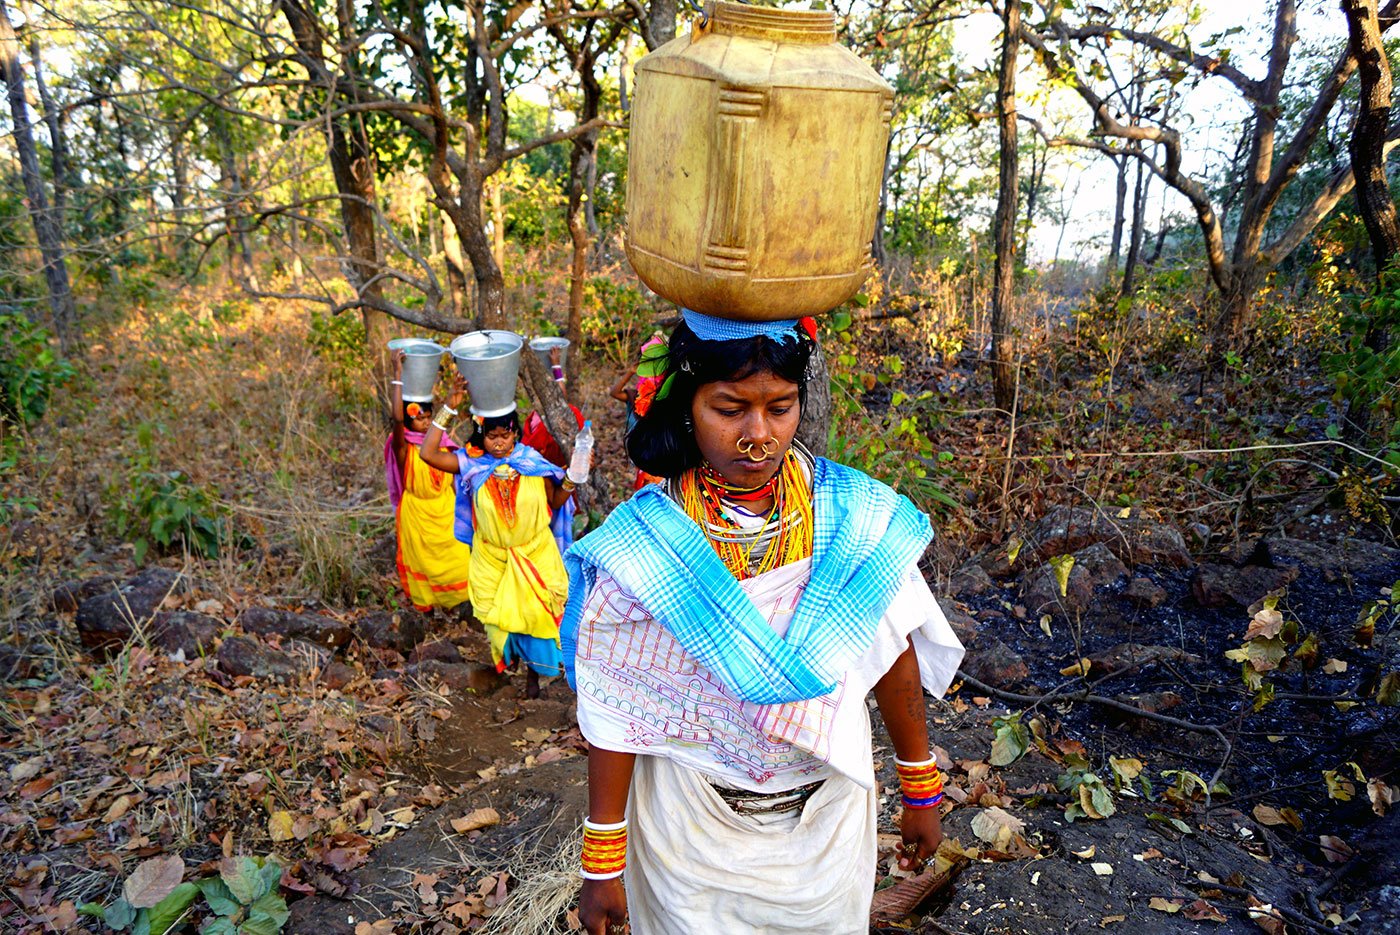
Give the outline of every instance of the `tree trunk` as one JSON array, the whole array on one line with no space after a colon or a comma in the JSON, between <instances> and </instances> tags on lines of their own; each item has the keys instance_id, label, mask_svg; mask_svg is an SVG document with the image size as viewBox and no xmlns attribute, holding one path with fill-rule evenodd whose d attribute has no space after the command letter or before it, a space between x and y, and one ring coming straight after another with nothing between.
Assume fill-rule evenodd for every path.
<instances>
[{"instance_id":1,"label":"tree trunk","mask_svg":"<svg viewBox=\"0 0 1400 935\"><path fill-rule=\"evenodd\" d=\"M450 294L455 313L463 318L474 315L472 299L466 274L466 262L462 252L461 242L451 221L444 212L439 212L438 217L441 233L446 271Z\"/></svg>"},{"instance_id":2,"label":"tree trunk","mask_svg":"<svg viewBox=\"0 0 1400 935\"><path fill-rule=\"evenodd\" d=\"M1386 176L1384 145L1392 107L1392 77L1378 22L1377 0L1343 0L1342 9L1347 19L1351 51L1357 60L1360 82L1359 111L1349 145L1357 203L1368 233L1374 258L1377 292L1393 286L1393 265L1400 248L1400 226ZM1354 396L1348 401L1345 436L1353 445L1362 446L1369 440L1374 399ZM1383 355L1389 348L1391 337L1382 311L1372 311L1362 342L1375 355Z\"/></svg>"},{"instance_id":3,"label":"tree trunk","mask_svg":"<svg viewBox=\"0 0 1400 935\"><path fill-rule=\"evenodd\" d=\"M591 166L596 158L596 145L598 134L596 130L576 136L571 144L569 196L567 221L572 245L569 300L566 335L574 351L567 358L567 374L569 385L575 386L581 354L583 298L587 272L587 253L592 241L586 216L587 181ZM597 118L603 90L593 73L594 59L592 53L578 56L576 67L584 94L578 119L581 124Z\"/></svg>"},{"instance_id":4,"label":"tree trunk","mask_svg":"<svg viewBox=\"0 0 1400 935\"><path fill-rule=\"evenodd\" d=\"M63 117L46 83L37 29L30 28L29 50L35 85L43 110L43 116L50 138L50 164L52 179L52 210L61 233L66 233L66 193L76 180L72 177L66 137L63 128ZM34 22L29 5L22 2L21 10L29 24Z\"/></svg>"},{"instance_id":5,"label":"tree trunk","mask_svg":"<svg viewBox=\"0 0 1400 935\"><path fill-rule=\"evenodd\" d=\"M1124 226L1127 195L1127 178L1128 156L1121 156L1114 159L1116 166L1115 210L1110 251L1107 263L1107 273L1116 274L1120 262L1123 230Z\"/></svg>"},{"instance_id":6,"label":"tree trunk","mask_svg":"<svg viewBox=\"0 0 1400 935\"><path fill-rule=\"evenodd\" d=\"M1125 297L1132 294L1136 270L1141 252L1144 230L1144 217L1146 209L1147 181L1144 176L1144 164L1137 160L1133 199L1133 215L1129 238L1129 243L1119 295Z\"/></svg>"},{"instance_id":7,"label":"tree trunk","mask_svg":"<svg viewBox=\"0 0 1400 935\"><path fill-rule=\"evenodd\" d=\"M62 229L47 200L28 113L23 72L19 54L19 43L12 26L4 0L0 0L0 76L5 82L28 207L42 259L55 331L64 354L72 354L76 348L77 315L65 261Z\"/></svg>"},{"instance_id":8,"label":"tree trunk","mask_svg":"<svg viewBox=\"0 0 1400 935\"><path fill-rule=\"evenodd\" d=\"M819 343L814 349L808 371L806 401L802 411L797 437L814 455L825 456L828 450L831 414L830 376L823 351Z\"/></svg>"},{"instance_id":9,"label":"tree trunk","mask_svg":"<svg viewBox=\"0 0 1400 935\"><path fill-rule=\"evenodd\" d=\"M182 273L188 272L190 263L190 242L185 233L187 196L189 190L188 181L188 156L184 138L184 127L179 124L173 124L170 129L170 146L172 173L172 181L170 195L175 221L175 228L177 267Z\"/></svg>"},{"instance_id":10,"label":"tree trunk","mask_svg":"<svg viewBox=\"0 0 1400 935\"><path fill-rule=\"evenodd\" d=\"M999 190L994 227L996 249L992 305L992 364L994 396L997 407L1009 412L1014 404L1014 374L1012 360L1012 308L1015 266L1015 229L1017 216L1018 166L1016 103L1016 77L1021 11L1020 0L1006 0L1003 12L1004 35L997 98L1000 146L999 163Z\"/></svg>"},{"instance_id":11,"label":"tree trunk","mask_svg":"<svg viewBox=\"0 0 1400 935\"><path fill-rule=\"evenodd\" d=\"M643 38L650 52L676 37L677 0L653 0L649 5Z\"/></svg>"},{"instance_id":12,"label":"tree trunk","mask_svg":"<svg viewBox=\"0 0 1400 935\"><path fill-rule=\"evenodd\" d=\"M537 355L527 350L521 355L522 375L528 392L533 399L549 433L555 439L566 459L571 457L578 428L577 423L560 387L547 371ZM614 505L602 480L602 474L595 469L588 482L578 487L575 493L577 508L585 515L595 514L605 518Z\"/></svg>"}]
</instances>

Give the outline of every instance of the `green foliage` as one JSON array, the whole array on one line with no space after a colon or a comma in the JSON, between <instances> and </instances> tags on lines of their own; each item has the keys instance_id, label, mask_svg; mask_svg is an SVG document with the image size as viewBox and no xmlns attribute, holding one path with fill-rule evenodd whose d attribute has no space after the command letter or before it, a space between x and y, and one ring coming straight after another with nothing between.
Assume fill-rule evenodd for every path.
<instances>
[{"instance_id":1,"label":"green foliage","mask_svg":"<svg viewBox=\"0 0 1400 935\"><path fill-rule=\"evenodd\" d=\"M936 450L931 433L938 416L934 394L926 390L913 396L892 386L905 367L901 359L893 355L884 356L876 369L865 369L850 346L851 314L846 310L838 310L827 325L837 333L838 341L825 342L832 350L828 360L832 394L832 409L828 439L828 457L864 471L902 492L926 511L944 514L958 510L960 504L945 491L959 480L952 467L952 454ZM877 404L888 399L881 412Z\"/></svg>"},{"instance_id":2,"label":"green foliage","mask_svg":"<svg viewBox=\"0 0 1400 935\"><path fill-rule=\"evenodd\" d=\"M331 382L341 401L354 399L359 382L358 378L367 365L366 352L366 331L363 319L352 314L328 315L313 310L307 341L314 353L330 366Z\"/></svg>"},{"instance_id":3,"label":"green foliage","mask_svg":"<svg viewBox=\"0 0 1400 935\"><path fill-rule=\"evenodd\" d=\"M1336 401L1347 403L1351 411L1369 412L1371 426L1380 433L1377 439L1387 450L1383 455L1400 469L1400 386L1400 276L1393 270L1384 277L1380 286L1373 294L1362 296L1348 295L1341 328L1344 342L1340 350L1324 357L1324 365L1334 381ZM1377 340L1388 335L1389 341Z\"/></svg>"},{"instance_id":4,"label":"green foliage","mask_svg":"<svg viewBox=\"0 0 1400 935\"><path fill-rule=\"evenodd\" d=\"M0 310L0 417L16 425L28 426L42 418L54 391L70 379L75 372L71 364L57 357L49 345L50 333L34 324L17 311Z\"/></svg>"},{"instance_id":5,"label":"green foliage","mask_svg":"<svg viewBox=\"0 0 1400 935\"><path fill-rule=\"evenodd\" d=\"M1074 766L1056 778L1056 785L1059 790L1069 794L1071 798L1065 809L1066 820L1072 822L1078 818L1104 819L1112 816L1116 810L1113 794L1098 776L1084 767Z\"/></svg>"},{"instance_id":6,"label":"green foliage","mask_svg":"<svg viewBox=\"0 0 1400 935\"><path fill-rule=\"evenodd\" d=\"M1026 727L1021 720L1021 713L1004 717L995 718L992 722L994 737L989 763L994 766L1003 767L1011 764L1023 757L1029 748L1030 738Z\"/></svg>"},{"instance_id":7,"label":"green foliage","mask_svg":"<svg viewBox=\"0 0 1400 935\"><path fill-rule=\"evenodd\" d=\"M81 914L100 920L113 931L135 935L165 935L185 920L198 898L202 895L209 916L200 929L202 935L276 935L286 923L289 913L286 903L278 891L283 867L271 858L242 857L225 864L219 875L178 884L154 906L138 909L121 896L107 906L89 902L78 910Z\"/></svg>"},{"instance_id":8,"label":"green foliage","mask_svg":"<svg viewBox=\"0 0 1400 935\"><path fill-rule=\"evenodd\" d=\"M652 322L658 313L635 285L627 282L618 282L606 276L595 276L585 283L583 316L581 326L585 344L600 349L615 366L626 367L632 362L640 345L653 326Z\"/></svg>"},{"instance_id":9,"label":"green foliage","mask_svg":"<svg viewBox=\"0 0 1400 935\"><path fill-rule=\"evenodd\" d=\"M165 432L164 427L143 423L137 430L138 453L128 459L128 470L114 479L106 488L105 495L109 505L108 519L115 533L135 546L135 560L141 564L150 550L168 551L180 548L205 557L214 557L230 536L230 525L210 492L195 484L180 470L163 471L157 468L154 442L156 431Z\"/></svg>"}]
</instances>

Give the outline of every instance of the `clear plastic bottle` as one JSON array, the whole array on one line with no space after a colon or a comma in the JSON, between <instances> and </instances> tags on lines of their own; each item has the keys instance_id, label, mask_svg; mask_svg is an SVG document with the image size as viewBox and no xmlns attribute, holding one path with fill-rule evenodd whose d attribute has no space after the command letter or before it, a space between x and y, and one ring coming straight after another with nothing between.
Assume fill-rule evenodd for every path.
<instances>
[{"instance_id":1,"label":"clear plastic bottle","mask_svg":"<svg viewBox=\"0 0 1400 935\"><path fill-rule=\"evenodd\" d=\"M575 439L573 452L567 472L567 478L577 484L582 484L588 479L590 468L591 455L594 443L594 437L591 427L591 420L586 420Z\"/></svg>"}]
</instances>

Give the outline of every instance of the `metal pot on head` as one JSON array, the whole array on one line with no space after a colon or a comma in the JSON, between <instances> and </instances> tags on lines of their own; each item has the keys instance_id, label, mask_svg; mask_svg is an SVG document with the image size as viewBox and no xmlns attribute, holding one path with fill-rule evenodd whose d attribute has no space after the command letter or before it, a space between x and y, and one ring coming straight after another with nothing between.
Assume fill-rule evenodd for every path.
<instances>
[{"instance_id":1,"label":"metal pot on head","mask_svg":"<svg viewBox=\"0 0 1400 935\"><path fill-rule=\"evenodd\" d=\"M402 397L405 402L430 402L437 383L441 359L447 348L425 339L398 339L390 342L390 349L403 351L405 355L402 372Z\"/></svg>"},{"instance_id":2,"label":"metal pot on head","mask_svg":"<svg viewBox=\"0 0 1400 935\"><path fill-rule=\"evenodd\" d=\"M552 365L550 354L553 349L558 348L560 353L559 365L562 367L566 365L568 349L571 344L567 338L543 336L532 338L529 343L529 347L537 356L548 373Z\"/></svg>"},{"instance_id":3,"label":"metal pot on head","mask_svg":"<svg viewBox=\"0 0 1400 935\"><path fill-rule=\"evenodd\" d=\"M520 355L525 341L520 335L505 330L482 330L461 335L452 341L449 348L458 369L467 382L471 398L470 410L475 415L486 417L505 415L516 408L516 389L520 364Z\"/></svg>"}]
</instances>

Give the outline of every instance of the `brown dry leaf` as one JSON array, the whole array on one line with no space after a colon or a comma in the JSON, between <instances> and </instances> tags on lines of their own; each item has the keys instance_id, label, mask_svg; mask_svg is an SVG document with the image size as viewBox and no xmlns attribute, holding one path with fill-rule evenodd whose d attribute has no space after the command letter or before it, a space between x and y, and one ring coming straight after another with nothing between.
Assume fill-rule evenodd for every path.
<instances>
[{"instance_id":1,"label":"brown dry leaf","mask_svg":"<svg viewBox=\"0 0 1400 935\"><path fill-rule=\"evenodd\" d=\"M357 924L355 930L355 935L391 935L394 931L395 925L394 920L382 919L372 922L363 921Z\"/></svg>"},{"instance_id":2,"label":"brown dry leaf","mask_svg":"<svg viewBox=\"0 0 1400 935\"><path fill-rule=\"evenodd\" d=\"M456 833L463 834L473 831L493 826L500 823L500 815L494 808L486 807L474 810L461 818L451 820L450 825Z\"/></svg>"},{"instance_id":3,"label":"brown dry leaf","mask_svg":"<svg viewBox=\"0 0 1400 935\"><path fill-rule=\"evenodd\" d=\"M1255 614L1246 632L1244 639L1248 640L1258 637L1271 638L1279 634L1282 628L1284 621L1282 613L1275 609L1270 608L1262 610Z\"/></svg>"},{"instance_id":4,"label":"brown dry leaf","mask_svg":"<svg viewBox=\"0 0 1400 935\"><path fill-rule=\"evenodd\" d=\"M181 883L184 872L184 863L180 855L165 855L148 859L137 866L123 884L123 897L135 908L149 908L158 904Z\"/></svg>"},{"instance_id":5,"label":"brown dry leaf","mask_svg":"<svg viewBox=\"0 0 1400 935\"><path fill-rule=\"evenodd\" d=\"M91 827L83 826L69 826L58 829L54 834L54 842L61 846L79 842L93 838L96 833Z\"/></svg>"},{"instance_id":6,"label":"brown dry leaf","mask_svg":"<svg viewBox=\"0 0 1400 935\"><path fill-rule=\"evenodd\" d=\"M1370 778L1367 784L1367 792L1375 814L1383 817L1386 812L1386 806L1394 804L1400 800L1400 793L1394 788L1377 778Z\"/></svg>"},{"instance_id":7,"label":"brown dry leaf","mask_svg":"<svg viewBox=\"0 0 1400 935\"><path fill-rule=\"evenodd\" d=\"M1261 803L1255 806L1252 812L1253 816L1261 825L1274 826L1287 824L1297 830L1302 830L1302 819L1293 808L1286 807L1279 809Z\"/></svg>"},{"instance_id":8,"label":"brown dry leaf","mask_svg":"<svg viewBox=\"0 0 1400 935\"><path fill-rule=\"evenodd\" d=\"M1347 671L1348 663L1344 661L1334 658L1330 658L1322 665L1322 671L1327 674L1338 674Z\"/></svg>"},{"instance_id":9,"label":"brown dry leaf","mask_svg":"<svg viewBox=\"0 0 1400 935\"><path fill-rule=\"evenodd\" d=\"M1319 835L1319 842L1324 858L1331 863L1344 863L1351 858L1356 851L1343 840L1335 835Z\"/></svg>"},{"instance_id":10,"label":"brown dry leaf","mask_svg":"<svg viewBox=\"0 0 1400 935\"><path fill-rule=\"evenodd\" d=\"M1091 844L1089 847L1081 851L1076 851L1072 852L1075 856L1085 860L1092 858L1096 852L1096 846Z\"/></svg>"},{"instance_id":11,"label":"brown dry leaf","mask_svg":"<svg viewBox=\"0 0 1400 935\"><path fill-rule=\"evenodd\" d=\"M51 774L32 780L20 788L20 796L24 799L35 799L47 793L54 785L56 781L56 774Z\"/></svg>"},{"instance_id":12,"label":"brown dry leaf","mask_svg":"<svg viewBox=\"0 0 1400 935\"><path fill-rule=\"evenodd\" d=\"M293 840L295 836L294 828L295 824L294 816L286 810L278 810L273 812L268 821L268 832L272 842L282 842Z\"/></svg>"},{"instance_id":13,"label":"brown dry leaf","mask_svg":"<svg viewBox=\"0 0 1400 935\"><path fill-rule=\"evenodd\" d=\"M1060 670L1060 674L1064 676L1080 676L1089 674L1092 663L1088 658L1081 658L1080 660L1065 667Z\"/></svg>"},{"instance_id":14,"label":"brown dry leaf","mask_svg":"<svg viewBox=\"0 0 1400 935\"><path fill-rule=\"evenodd\" d=\"M1011 843L1014 836L1025 831L1025 823L999 807L981 809L971 822L971 829L977 837L1000 850L1005 850Z\"/></svg>"},{"instance_id":15,"label":"brown dry leaf","mask_svg":"<svg viewBox=\"0 0 1400 935\"><path fill-rule=\"evenodd\" d=\"M26 782L36 776L42 771L45 761L45 757L41 755L36 755L22 762L11 766L9 770L10 779L12 783L21 783Z\"/></svg>"},{"instance_id":16,"label":"brown dry leaf","mask_svg":"<svg viewBox=\"0 0 1400 935\"><path fill-rule=\"evenodd\" d=\"M1111 925L1125 921L1126 917L1125 915L1118 914L1114 915L1104 916L1099 923L1099 927L1106 928Z\"/></svg>"},{"instance_id":17,"label":"brown dry leaf","mask_svg":"<svg viewBox=\"0 0 1400 935\"><path fill-rule=\"evenodd\" d=\"M1266 904L1251 895L1246 898L1247 913L1254 922L1269 935L1287 935L1287 928L1279 913L1271 904Z\"/></svg>"},{"instance_id":18,"label":"brown dry leaf","mask_svg":"<svg viewBox=\"0 0 1400 935\"><path fill-rule=\"evenodd\" d=\"M102 819L102 824L109 824L119 820L127 814L134 802L133 798L128 795L122 795L115 799L108 808Z\"/></svg>"},{"instance_id":19,"label":"brown dry leaf","mask_svg":"<svg viewBox=\"0 0 1400 935\"><path fill-rule=\"evenodd\" d=\"M1152 897L1149 901L1148 908L1154 910L1170 914L1176 913L1180 911L1183 905L1184 900L1171 900L1160 897Z\"/></svg>"},{"instance_id":20,"label":"brown dry leaf","mask_svg":"<svg viewBox=\"0 0 1400 935\"><path fill-rule=\"evenodd\" d=\"M1228 921L1227 917L1204 899L1199 899L1185 907L1182 911L1183 916L1194 921L1206 921L1224 923Z\"/></svg>"}]
</instances>

